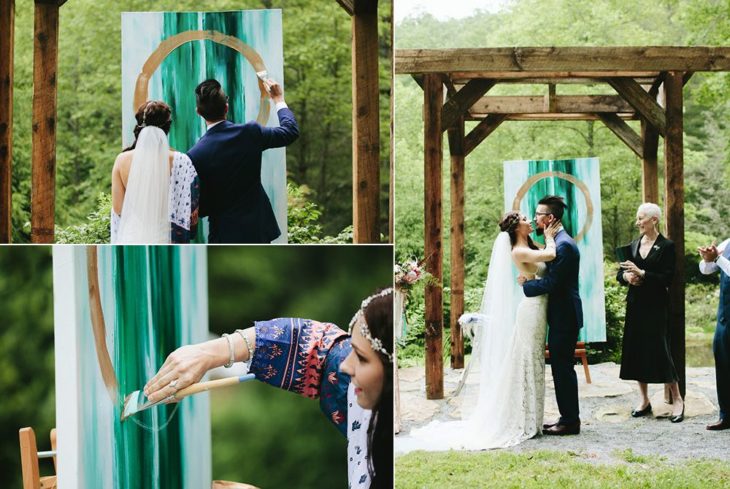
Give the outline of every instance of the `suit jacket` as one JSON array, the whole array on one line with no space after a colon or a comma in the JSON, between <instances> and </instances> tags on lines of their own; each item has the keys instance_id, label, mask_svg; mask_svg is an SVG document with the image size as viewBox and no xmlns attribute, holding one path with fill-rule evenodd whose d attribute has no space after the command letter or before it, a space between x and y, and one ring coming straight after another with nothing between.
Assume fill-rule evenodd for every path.
<instances>
[{"instance_id":1,"label":"suit jacket","mask_svg":"<svg viewBox=\"0 0 730 489\"><path fill-rule=\"evenodd\" d=\"M575 241L562 229L555 237L556 245L556 258L552 261L547 263L547 272L544 278L525 282L523 289L525 296L531 297L548 294L548 306L547 317L549 326L556 330L569 331L582 328L583 322L582 302L579 293L578 286L580 254Z\"/></svg>"},{"instance_id":2,"label":"suit jacket","mask_svg":"<svg viewBox=\"0 0 730 489\"><path fill-rule=\"evenodd\" d=\"M200 216L209 216L209 243L262 243L271 242L281 234L270 202L261 183L262 152L267 149L286 146L298 139L299 131L293 114L287 107L277 111L280 127L265 127L255 122L240 124L224 121L210 128L188 152L201 181Z\"/></svg>"}]
</instances>

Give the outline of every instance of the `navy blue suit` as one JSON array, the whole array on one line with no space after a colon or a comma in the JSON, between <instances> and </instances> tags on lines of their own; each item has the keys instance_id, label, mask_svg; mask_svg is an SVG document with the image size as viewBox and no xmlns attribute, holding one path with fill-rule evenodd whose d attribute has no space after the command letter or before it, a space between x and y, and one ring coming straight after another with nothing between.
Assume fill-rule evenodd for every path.
<instances>
[{"instance_id":1,"label":"navy blue suit","mask_svg":"<svg viewBox=\"0 0 730 489\"><path fill-rule=\"evenodd\" d=\"M299 132L293 113L286 107L278 110L279 127L265 127L255 122L250 122L245 125L224 121L210 128L188 152L201 181L200 216L209 216L210 231L208 239L209 243L269 243L281 234L270 202L261 183L262 152L267 149L287 146L297 139Z\"/></svg>"},{"instance_id":2,"label":"navy blue suit","mask_svg":"<svg viewBox=\"0 0 730 489\"><path fill-rule=\"evenodd\" d=\"M547 263L547 272L544 278L524 282L523 289L525 296L530 297L548 294L548 305L547 316L549 327L548 339L551 361L551 367L559 410L561 416L559 422L563 424L572 424L579 421L579 411L577 378L574 368L574 353L579 331L583 324L582 304L578 288L580 254L575 241L562 229L555 237L556 245L556 259Z\"/></svg>"},{"instance_id":3,"label":"navy blue suit","mask_svg":"<svg viewBox=\"0 0 730 489\"><path fill-rule=\"evenodd\" d=\"M717 316L717 324L713 342L713 349L716 366L716 386L720 411L720 419L726 420L730 414L730 276L720 270L720 298ZM730 244L728 244L723 252L723 256L730 260Z\"/></svg>"}]
</instances>

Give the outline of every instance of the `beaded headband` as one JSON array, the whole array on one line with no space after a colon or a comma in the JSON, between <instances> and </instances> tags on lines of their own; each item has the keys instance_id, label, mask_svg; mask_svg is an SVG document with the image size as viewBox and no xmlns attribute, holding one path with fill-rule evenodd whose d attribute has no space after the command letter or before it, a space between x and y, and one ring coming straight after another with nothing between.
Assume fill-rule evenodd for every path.
<instances>
[{"instance_id":1,"label":"beaded headband","mask_svg":"<svg viewBox=\"0 0 730 489\"><path fill-rule=\"evenodd\" d=\"M356 313L351 320L349 324L349 332L351 335L354 326L360 316L362 319L360 330L363 337L368 340L373 350L386 356L391 364L393 361L393 355L386 350L381 340L373 337L365 320L364 313L365 308L369 305L372 300L392 294L393 290L392 288L388 288L371 296L362 301L360 309Z\"/></svg>"}]
</instances>

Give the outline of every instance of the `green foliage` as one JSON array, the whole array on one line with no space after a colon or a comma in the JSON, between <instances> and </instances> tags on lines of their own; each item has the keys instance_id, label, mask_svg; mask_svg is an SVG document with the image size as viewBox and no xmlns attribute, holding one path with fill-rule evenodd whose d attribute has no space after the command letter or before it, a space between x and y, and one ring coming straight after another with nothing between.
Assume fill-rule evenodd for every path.
<instances>
[{"instance_id":1,"label":"green foliage","mask_svg":"<svg viewBox=\"0 0 730 489\"><path fill-rule=\"evenodd\" d=\"M730 464L725 460L691 459L678 464L669 462L662 457L644 457L627 450L614 453L615 463L598 463L588 454L542 450L517 453L497 450L482 452L461 452L455 451L431 453L423 452L414 452L396 458L396 489L427 488L453 489L466 487L495 488L542 488L546 487L563 488L583 487L590 488L689 488L693 489L726 487L730 474Z\"/></svg>"},{"instance_id":2,"label":"green foliage","mask_svg":"<svg viewBox=\"0 0 730 489\"><path fill-rule=\"evenodd\" d=\"M60 244L100 244L109 243L111 239L110 232L110 224L112 204L111 198L111 194L100 193L97 199L97 207L87 218L85 223L77 225L73 225L66 228L57 229L56 234L56 242Z\"/></svg>"},{"instance_id":3,"label":"green foliage","mask_svg":"<svg viewBox=\"0 0 730 489\"><path fill-rule=\"evenodd\" d=\"M299 0L218 0L204 3L191 0L159 0L153 3L143 0L74 0L63 5L60 11L57 134L56 226L63 229L84 224L83 220L97 208L97 194L110 192L112 164L121 147L121 11L216 11L269 8L282 8L286 98L301 127L300 139L287 149L287 165L290 180L311 189L310 199L320 208L323 232L329 235L337 233L352 222L352 182L351 19L335 1ZM20 243L30 241L31 137L33 54L33 1L16 0L12 206L13 241ZM390 40L390 0L380 1L380 106L381 232L387 233L387 208L389 178ZM82 231L70 229L72 239Z\"/></svg>"},{"instance_id":4,"label":"green foliage","mask_svg":"<svg viewBox=\"0 0 730 489\"><path fill-rule=\"evenodd\" d=\"M298 187L290 182L287 186L288 198L288 244L312 243L329 244L339 244L352 243L353 238L351 225L342 230L337 236L323 236L323 227L319 221L322 215L316 203L309 200L310 190L305 186Z\"/></svg>"}]
</instances>

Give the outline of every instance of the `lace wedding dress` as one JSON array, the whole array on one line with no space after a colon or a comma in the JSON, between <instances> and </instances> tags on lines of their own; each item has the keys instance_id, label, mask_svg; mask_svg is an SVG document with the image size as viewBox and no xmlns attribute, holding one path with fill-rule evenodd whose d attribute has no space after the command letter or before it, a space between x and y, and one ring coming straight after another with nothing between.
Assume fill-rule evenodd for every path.
<instances>
[{"instance_id":1,"label":"lace wedding dress","mask_svg":"<svg viewBox=\"0 0 730 489\"><path fill-rule=\"evenodd\" d=\"M544 386L547 295L529 298L514 288L516 272L512 263L508 236L499 236L494 246L487 283L480 313L480 328L471 360L479 365L470 371L470 377L476 377L476 381L467 382L462 399L462 419L454 421L435 421L404 436L396 436L395 451L401 453L413 450L478 450L511 447L541 433L544 411ZM547 265L538 262L536 276L544 275ZM476 396L469 395L470 384L479 392Z\"/></svg>"}]
</instances>

